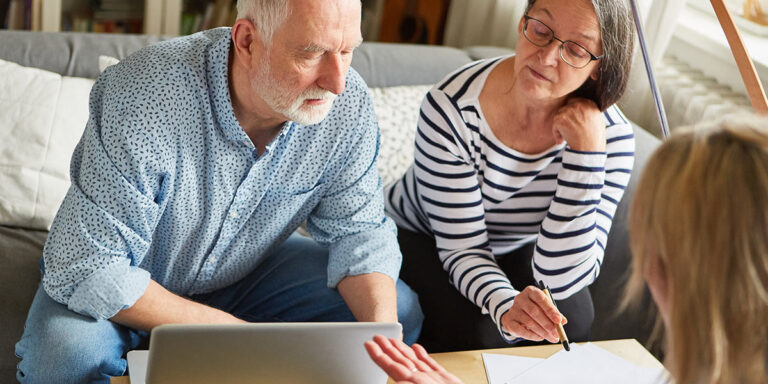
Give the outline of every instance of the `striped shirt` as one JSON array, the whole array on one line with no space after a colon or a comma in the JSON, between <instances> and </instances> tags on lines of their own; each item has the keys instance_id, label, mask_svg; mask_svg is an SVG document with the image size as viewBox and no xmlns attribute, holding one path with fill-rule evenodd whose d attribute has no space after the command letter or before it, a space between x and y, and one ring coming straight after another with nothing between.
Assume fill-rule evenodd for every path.
<instances>
[{"instance_id":1,"label":"striped shirt","mask_svg":"<svg viewBox=\"0 0 768 384\"><path fill-rule=\"evenodd\" d=\"M551 289L555 299L564 299L593 282L598 276L613 215L629 181L634 158L634 137L631 125L615 105L603 114L606 125L607 152L581 152L569 148L566 143L555 145L538 154L525 154L508 147L496 138L482 113L479 96L489 74L503 57L472 63L458 70L430 90L421 107L415 144L414 163L403 177L385 188L387 213L402 227L434 236L440 259L454 286L492 318L505 338L510 341L510 335L501 326L501 317L512 305L518 292L498 266L494 255L503 255L531 242L536 242L532 265L534 278L545 282Z\"/></svg>"}]
</instances>

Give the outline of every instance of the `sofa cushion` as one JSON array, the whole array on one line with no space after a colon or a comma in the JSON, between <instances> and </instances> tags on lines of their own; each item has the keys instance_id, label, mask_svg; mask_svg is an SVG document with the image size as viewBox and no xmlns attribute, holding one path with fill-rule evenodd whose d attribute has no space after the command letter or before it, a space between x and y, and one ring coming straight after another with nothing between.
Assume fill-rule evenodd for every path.
<instances>
[{"instance_id":1,"label":"sofa cushion","mask_svg":"<svg viewBox=\"0 0 768 384\"><path fill-rule=\"evenodd\" d=\"M2 313L0 331L0 383L10 383L15 382L15 376L17 360L14 354L14 346L21 336L27 313L37 288L40 279L39 268L39 262L47 235L46 231L29 230L0 226L0 309Z\"/></svg>"},{"instance_id":2,"label":"sofa cushion","mask_svg":"<svg viewBox=\"0 0 768 384\"><path fill-rule=\"evenodd\" d=\"M69 186L69 164L72 153L85 127L88 117L88 97L94 81L89 79L66 77L40 69L24 67L14 63L0 60L0 78L5 79L0 84L0 134L4 139L0 143L0 224L37 229L48 229Z\"/></svg>"},{"instance_id":3,"label":"sofa cushion","mask_svg":"<svg viewBox=\"0 0 768 384\"><path fill-rule=\"evenodd\" d=\"M425 95L431 88L430 84L420 86L406 86L375 88L370 88L375 111L381 132L381 146L378 161L378 170L385 185L401 177L413 161L414 139L418 120L420 105Z\"/></svg>"},{"instance_id":4,"label":"sofa cushion","mask_svg":"<svg viewBox=\"0 0 768 384\"><path fill-rule=\"evenodd\" d=\"M453 47L389 43L366 42L356 49L351 64L353 68L359 72L369 87L381 87L411 85L435 84L451 72L472 61L468 55L462 50Z\"/></svg>"}]
</instances>

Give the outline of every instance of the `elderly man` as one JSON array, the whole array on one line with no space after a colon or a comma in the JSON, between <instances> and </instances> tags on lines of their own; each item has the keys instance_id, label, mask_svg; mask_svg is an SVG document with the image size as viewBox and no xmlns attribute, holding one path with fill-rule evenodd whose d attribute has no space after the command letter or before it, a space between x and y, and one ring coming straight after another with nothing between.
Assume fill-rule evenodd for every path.
<instances>
[{"instance_id":1,"label":"elderly man","mask_svg":"<svg viewBox=\"0 0 768 384\"><path fill-rule=\"evenodd\" d=\"M402 321L406 343L415 341L423 319L413 292L397 279L401 259L392 222L384 216L381 182L375 167L379 135L366 84L349 66L354 49L360 44L360 0L239 0L237 24L157 44L132 55L103 73L92 90L88 125L71 161L72 185L53 224L44 252L43 277L15 352L22 358L16 375L21 382L104 382L125 372L124 352L136 347L153 327L168 323L238 323L268 321ZM291 234L304 220L313 239Z\"/></svg>"}]
</instances>

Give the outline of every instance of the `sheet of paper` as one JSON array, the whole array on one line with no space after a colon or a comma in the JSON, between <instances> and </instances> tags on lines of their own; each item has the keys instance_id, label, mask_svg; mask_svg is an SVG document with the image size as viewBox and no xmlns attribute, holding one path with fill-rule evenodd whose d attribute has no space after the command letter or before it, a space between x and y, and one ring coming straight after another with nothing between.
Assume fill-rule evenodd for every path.
<instances>
[{"instance_id":1,"label":"sheet of paper","mask_svg":"<svg viewBox=\"0 0 768 384\"><path fill-rule=\"evenodd\" d=\"M127 352L127 357L129 373L130 384L145 384L148 358L148 350L135 350Z\"/></svg>"},{"instance_id":2,"label":"sheet of paper","mask_svg":"<svg viewBox=\"0 0 768 384\"><path fill-rule=\"evenodd\" d=\"M534 384L557 383L580 384L606 384L625 383L648 384L660 384L666 382L662 369L649 369L638 366L605 350L590 343L581 346L573 345L570 353L562 350L544 360L518 375L509 376L500 384Z\"/></svg>"},{"instance_id":3,"label":"sheet of paper","mask_svg":"<svg viewBox=\"0 0 768 384\"><path fill-rule=\"evenodd\" d=\"M489 384L504 384L509 378L514 377L524 372L545 359L514 356L498 354L482 353L482 356Z\"/></svg>"}]
</instances>

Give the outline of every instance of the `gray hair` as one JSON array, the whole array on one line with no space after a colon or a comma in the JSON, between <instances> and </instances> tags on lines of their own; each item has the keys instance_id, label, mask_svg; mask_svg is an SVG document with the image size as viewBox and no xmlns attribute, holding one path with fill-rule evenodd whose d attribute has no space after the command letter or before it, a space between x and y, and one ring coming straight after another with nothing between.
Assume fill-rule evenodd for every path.
<instances>
[{"instance_id":1,"label":"gray hair","mask_svg":"<svg viewBox=\"0 0 768 384\"><path fill-rule=\"evenodd\" d=\"M271 46L274 31L287 19L291 11L289 0L237 0L238 19L246 19L253 22L259 33L263 42L267 47Z\"/></svg>"},{"instance_id":2,"label":"gray hair","mask_svg":"<svg viewBox=\"0 0 768 384\"><path fill-rule=\"evenodd\" d=\"M627 1L619 0L591 0L600 26L603 56L598 63L599 68L597 80L588 79L582 86L573 93L576 96L583 97L593 100L602 112L619 100L627 87L632 59L634 43L634 26L632 14ZM529 0L525 12L527 13L537 0Z\"/></svg>"}]
</instances>

